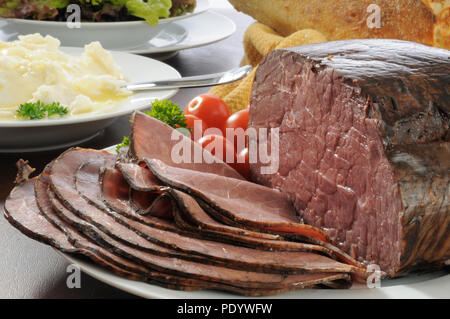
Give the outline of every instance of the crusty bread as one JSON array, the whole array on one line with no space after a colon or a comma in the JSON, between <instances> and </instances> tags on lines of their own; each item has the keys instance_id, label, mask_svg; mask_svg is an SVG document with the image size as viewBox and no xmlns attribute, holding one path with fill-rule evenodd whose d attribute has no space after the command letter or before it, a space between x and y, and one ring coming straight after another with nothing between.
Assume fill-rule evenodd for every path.
<instances>
[{"instance_id":1,"label":"crusty bread","mask_svg":"<svg viewBox=\"0 0 450 319\"><path fill-rule=\"evenodd\" d=\"M434 26L433 37L433 42L434 46L450 49L450 0L422 0L434 14L437 20Z\"/></svg>"},{"instance_id":2,"label":"crusty bread","mask_svg":"<svg viewBox=\"0 0 450 319\"><path fill-rule=\"evenodd\" d=\"M449 23L450 15L450 0L319 0L229 0L237 10L250 15L260 22L272 28L284 36L288 35L298 30L305 29L316 29L325 35L328 40L336 40L358 38L392 38L413 41L450 49L450 38ZM374 3L381 9L380 28L374 27L367 23L372 21L374 11L369 10Z\"/></svg>"}]
</instances>

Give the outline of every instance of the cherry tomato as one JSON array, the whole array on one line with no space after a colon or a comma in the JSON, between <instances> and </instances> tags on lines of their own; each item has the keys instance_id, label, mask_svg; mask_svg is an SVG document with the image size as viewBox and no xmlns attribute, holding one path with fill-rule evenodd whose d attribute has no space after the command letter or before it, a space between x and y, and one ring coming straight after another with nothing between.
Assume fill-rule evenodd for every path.
<instances>
[{"instance_id":1,"label":"cherry tomato","mask_svg":"<svg viewBox=\"0 0 450 319\"><path fill-rule=\"evenodd\" d=\"M221 159L226 163L232 164L236 162L236 155L233 144L222 136L218 135L206 135L197 141L202 147L210 152L214 155Z\"/></svg>"},{"instance_id":2,"label":"cherry tomato","mask_svg":"<svg viewBox=\"0 0 450 319\"><path fill-rule=\"evenodd\" d=\"M241 152L237 154L236 161L236 162L232 167L236 169L242 176L248 180L250 180L250 175L249 154L249 150L248 148L244 148Z\"/></svg>"},{"instance_id":3,"label":"cherry tomato","mask_svg":"<svg viewBox=\"0 0 450 319\"><path fill-rule=\"evenodd\" d=\"M228 118L231 115L228 107L224 101L218 97L210 94L201 94L190 101L184 112L185 115L192 115L196 116L204 121L208 127L213 128L218 128L224 131L225 125Z\"/></svg>"},{"instance_id":4,"label":"cherry tomato","mask_svg":"<svg viewBox=\"0 0 450 319\"><path fill-rule=\"evenodd\" d=\"M234 145L237 153L241 153L242 149L246 147L246 136L245 131L247 130L249 118L249 109L243 109L233 114L227 119L226 126L226 136Z\"/></svg>"},{"instance_id":5,"label":"cherry tomato","mask_svg":"<svg viewBox=\"0 0 450 319\"><path fill-rule=\"evenodd\" d=\"M236 112L229 117L226 122L226 127L229 128L243 128L245 131L248 127L249 117L249 109L247 108Z\"/></svg>"},{"instance_id":6,"label":"cherry tomato","mask_svg":"<svg viewBox=\"0 0 450 319\"><path fill-rule=\"evenodd\" d=\"M197 140L203 137L205 130L209 128L208 127L206 123L202 120L196 116L187 114L189 115L185 115L187 126L190 130L192 140Z\"/></svg>"}]
</instances>

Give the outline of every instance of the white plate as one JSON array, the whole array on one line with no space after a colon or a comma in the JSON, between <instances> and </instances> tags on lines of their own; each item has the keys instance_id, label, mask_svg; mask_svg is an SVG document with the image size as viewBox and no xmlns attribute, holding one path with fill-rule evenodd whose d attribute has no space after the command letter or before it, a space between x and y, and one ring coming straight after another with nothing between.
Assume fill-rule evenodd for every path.
<instances>
[{"instance_id":1,"label":"white plate","mask_svg":"<svg viewBox=\"0 0 450 319\"><path fill-rule=\"evenodd\" d=\"M105 49L123 51L125 49L129 50L150 40L156 36L165 28L173 22L188 19L207 10L210 7L209 0L197 0L197 6L193 13L189 13L181 16L164 19L160 19L158 25L154 26L150 26L144 21L104 22L82 22L79 28L71 28L67 22L47 21L42 21L23 19L5 19L9 32L21 34L39 33L43 35L50 35L57 38L61 41L62 46L73 47L81 47L93 41L100 41Z\"/></svg>"},{"instance_id":2,"label":"white plate","mask_svg":"<svg viewBox=\"0 0 450 319\"><path fill-rule=\"evenodd\" d=\"M123 101L115 111L108 113L89 113L63 118L28 121L24 120L0 120L0 153L40 151L65 147L79 143L92 137L111 124L119 117L148 107L156 99L167 99L176 94L177 90L162 90L136 93ZM182 77L175 69L159 61L136 55L118 52L111 52L114 59L121 69L124 75L131 81L152 81ZM72 48L62 47L61 50L71 55L78 56L85 50L81 48Z\"/></svg>"},{"instance_id":3,"label":"white plate","mask_svg":"<svg viewBox=\"0 0 450 319\"><path fill-rule=\"evenodd\" d=\"M159 54L153 58L160 59L169 58L161 53L174 53L178 51L208 45L220 41L229 37L236 31L236 26L232 20L220 14L210 11L208 11L196 16L169 24L156 36L152 39L148 41L144 41L139 46L132 48L114 48L115 51L120 51L138 54ZM0 24L0 40L5 41L12 41L17 39L17 34L10 26L4 25L3 28Z\"/></svg>"},{"instance_id":4,"label":"white plate","mask_svg":"<svg viewBox=\"0 0 450 319\"><path fill-rule=\"evenodd\" d=\"M338 289L308 289L293 291L273 296L265 297L260 297L263 299L267 298L296 299L309 299L313 298L324 299L395 299L450 298L450 273L443 271L436 271L423 274L415 274L396 279L382 280L380 288ZM213 290L206 290L189 292L173 290L168 289L142 282L127 279L116 275L111 272L104 269L91 262L58 251L61 255L71 263L78 265L83 272L109 285L132 294L145 298L178 299L214 299L247 298L234 294Z\"/></svg>"},{"instance_id":5,"label":"white plate","mask_svg":"<svg viewBox=\"0 0 450 319\"><path fill-rule=\"evenodd\" d=\"M173 52L208 45L225 39L232 35L236 30L236 25L232 20L216 12L208 11L194 17L176 22L169 25L163 30L163 32L151 40L131 50L123 50L127 52L138 54L149 54ZM183 37L183 30L187 30L187 36ZM180 39L179 43L172 39Z\"/></svg>"}]
</instances>

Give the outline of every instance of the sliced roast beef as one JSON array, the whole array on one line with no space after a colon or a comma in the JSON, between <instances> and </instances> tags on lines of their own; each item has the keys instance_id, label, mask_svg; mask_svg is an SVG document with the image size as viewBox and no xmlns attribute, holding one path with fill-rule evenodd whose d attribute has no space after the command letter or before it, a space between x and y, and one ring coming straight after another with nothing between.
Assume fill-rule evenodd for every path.
<instances>
[{"instance_id":1,"label":"sliced roast beef","mask_svg":"<svg viewBox=\"0 0 450 319\"><path fill-rule=\"evenodd\" d=\"M101 175L101 188L102 198L107 206L111 209L125 216L145 224L158 228L180 233L187 236L198 238L208 238L227 243L238 243L245 246L254 248L267 246L268 250L274 248L271 244L275 240L280 237L269 234L254 232L221 224L211 219L208 215L203 213L206 221L202 226L197 226L181 227L181 229L175 229L173 224L163 223L160 220L148 215L138 215L128 200L129 193L128 184L122 174L117 168L105 169ZM211 233L207 231L208 227L207 224L213 224L222 230ZM177 201L178 197L172 196L174 201ZM268 243L265 239L271 240ZM195 211L194 208L189 211ZM177 205L181 205L180 201Z\"/></svg>"},{"instance_id":2,"label":"sliced roast beef","mask_svg":"<svg viewBox=\"0 0 450 319\"><path fill-rule=\"evenodd\" d=\"M294 282L299 280L303 281L309 277L302 275L281 276L273 274L268 274L249 272L216 266L173 257L166 257L132 247L115 240L107 235L103 233L94 226L85 223L85 225L90 227L89 233L94 237L99 237L103 238L99 242L112 251L152 269L161 272L189 277L202 280L228 284L232 286L251 288L274 289L286 288ZM71 216L70 219L74 220L75 216L61 205L57 206L64 211L64 216ZM318 278L334 278L330 281L336 280L336 274L331 273L329 277L323 274ZM338 276L338 278L347 278L344 276ZM241 278L250 279L247 281Z\"/></svg>"},{"instance_id":3,"label":"sliced roast beef","mask_svg":"<svg viewBox=\"0 0 450 319\"><path fill-rule=\"evenodd\" d=\"M202 263L189 260L195 258L179 259L184 256L181 254L176 255L172 254L165 255L158 252L131 245L123 241L116 240L95 226L80 218L64 206L54 194L51 192L49 193L53 206L64 221L72 225L104 247L114 253L136 262L154 271L193 278L236 287L247 288L254 288L270 290L277 289L292 289L296 285L310 284L309 278L314 278L318 278L325 282L338 280L339 279L348 280L348 274L342 273L341 275L331 272L327 275L323 273L318 274L313 274L309 277L305 274L283 276L276 274L269 274L245 271Z\"/></svg>"},{"instance_id":4,"label":"sliced roast beef","mask_svg":"<svg viewBox=\"0 0 450 319\"><path fill-rule=\"evenodd\" d=\"M133 262L111 253L100 246L88 240L62 221L54 212L45 196L49 196L44 190L48 185L46 178L41 176L37 181L33 179L16 188L9 198L7 204L8 210L5 216L29 236L52 245L56 248L65 252L81 254L90 258L97 263L113 271L119 275L134 279L144 280L148 282L172 289L191 290L205 289L205 288L226 290L242 294L255 295L271 295L296 288L295 281L302 287L309 287L320 284L331 284L335 282L339 284L349 283L349 277L345 274L320 274L296 275L286 281L286 286L278 285L268 288L243 288L221 283L211 282L152 271ZM42 205L43 211L32 201L33 193L39 196ZM263 275L264 279L273 280L279 279ZM77 248L71 245L65 236L75 243ZM118 267L117 263L124 266L125 270ZM40 215L44 210L47 215ZM24 205L24 197L26 200L26 205ZM120 244L112 242L119 247Z\"/></svg>"},{"instance_id":5,"label":"sliced roast beef","mask_svg":"<svg viewBox=\"0 0 450 319\"><path fill-rule=\"evenodd\" d=\"M249 128L256 129L279 128L278 141L272 141L270 134L257 142L267 144L269 149L275 143L279 144L278 172L271 174L261 174L262 162L251 163L251 173L256 182L279 189L289 197L297 211L306 223L325 229L335 244L363 262L379 264L384 271L392 275L420 264L441 263L450 257L450 208L449 203L450 163L450 94L450 51L397 40L348 40L309 45L274 51L265 58L257 71L251 99Z\"/></svg>"},{"instance_id":6,"label":"sliced roast beef","mask_svg":"<svg viewBox=\"0 0 450 319\"><path fill-rule=\"evenodd\" d=\"M119 169L115 168L104 168L100 174L100 195L102 200L108 208L121 214L127 216L136 220L144 222L144 217L136 213L136 212L131 205L130 198L130 186ZM86 189L81 192L86 193ZM78 185L77 183L77 189L80 189Z\"/></svg>"},{"instance_id":7,"label":"sliced roast beef","mask_svg":"<svg viewBox=\"0 0 450 319\"><path fill-rule=\"evenodd\" d=\"M41 212L36 202L34 194L34 188L38 178L35 178L24 182L18 186L14 188L5 203L5 217L10 223L26 235L36 240L49 245L63 252L73 254L78 254L87 257L96 263L110 270L119 275L132 279L146 280L142 273L135 271L139 268L133 268L127 263L120 264L116 262L112 255L108 252L97 250L96 246L84 240L78 241L79 245L74 245L60 228L49 221Z\"/></svg>"},{"instance_id":8,"label":"sliced roast beef","mask_svg":"<svg viewBox=\"0 0 450 319\"><path fill-rule=\"evenodd\" d=\"M131 235L130 230L152 243L179 251L185 254L163 250L162 254L205 262L223 264L237 268L247 268L270 271L282 271L295 273L316 271L323 272L341 272L359 271L354 267L339 263L324 256L306 252L281 252L259 251L247 248L194 238L178 233L155 228L120 215L112 211L104 211L107 216L103 216L103 221L99 220L101 213L95 206L89 206L77 197L73 197L70 193L77 193L74 178L69 175L61 180L58 176L59 172L75 174L77 168L84 162L97 157L99 153L95 151L79 150L73 150L64 153L52 166L50 178L53 183L53 190L58 193L65 205L82 217L86 216L89 222L105 230L110 227L116 227L122 234L124 226L128 228L127 236L121 235L121 241L142 245L147 250L157 253L162 253L154 246L144 245L140 239ZM93 194L98 194L98 183L91 183L92 191L88 190L84 196L89 197ZM108 234L117 236L119 232L108 229ZM204 256L204 260L196 256Z\"/></svg>"},{"instance_id":9,"label":"sliced roast beef","mask_svg":"<svg viewBox=\"0 0 450 319\"><path fill-rule=\"evenodd\" d=\"M77 215L80 220L86 221L85 227L90 227L87 225L94 225L107 234L117 240L122 241L137 248L163 254L168 254L170 250L157 245L138 235L126 225L117 222L114 217L107 212L95 206L88 203L78 192L75 186L75 180L74 175L77 170L83 163L91 161L95 159L99 160L110 158L111 154L105 152L84 150L80 149L74 149L67 151L54 161L49 176L51 189L58 196L57 200L62 202L62 205L68 208ZM55 200L52 205L58 210L59 206ZM89 153L92 157L87 157Z\"/></svg>"},{"instance_id":10,"label":"sliced roast beef","mask_svg":"<svg viewBox=\"0 0 450 319\"><path fill-rule=\"evenodd\" d=\"M252 239L256 242L274 243L275 245L280 242L281 237L268 234L255 232L231 226L225 225L217 221L210 217L192 196L174 189L168 189L167 192L173 199L177 208L179 218L184 222L201 231L212 231L221 234L233 235L240 236L243 240L248 238Z\"/></svg>"},{"instance_id":11,"label":"sliced roast beef","mask_svg":"<svg viewBox=\"0 0 450 319\"><path fill-rule=\"evenodd\" d=\"M63 223L55 213L49 203L47 194L44 190L48 185L42 175L39 178L31 180L16 188L16 192L17 198L11 197L8 202L8 206L10 210L6 213L9 219L15 226L23 231L29 236L46 243L64 252L83 256L87 257L96 263L112 271L116 274L131 279L144 281L164 287L172 289L185 290L195 290L204 289L211 286L211 283L207 283L203 281L154 272L150 271L144 267L114 254L86 238L68 225ZM245 291L236 290L237 293L245 294ZM27 205L23 205L24 199L27 201ZM262 294L271 293L270 291L264 292L263 290ZM32 198L38 199L34 204ZM218 285L217 289L224 289ZM34 194L39 195L39 197L35 197ZM234 291L234 288L227 290ZM42 205L36 205L37 202Z\"/></svg>"},{"instance_id":12,"label":"sliced roast beef","mask_svg":"<svg viewBox=\"0 0 450 319\"><path fill-rule=\"evenodd\" d=\"M53 221L58 223L58 227L45 218L34 201L34 186L36 179L25 182L13 190L5 205L5 216L11 224L28 236L52 246L66 253L74 253L89 257L97 263L121 276L133 279L144 280L167 288L180 290L219 289L252 296L271 295L294 289L310 287L323 284L328 285L335 283L348 286L350 280L348 274L308 274L291 276L285 278L281 276L249 273L254 282L261 275L261 285L257 281L252 284L257 287L262 285L262 288L242 287L230 285L230 278L238 282L247 276L248 272L230 271L232 276L221 275L218 282L205 281L192 278L192 272L196 275L202 270L203 265L199 265L200 271L196 271L195 264L187 266L192 270L190 277L152 271L148 268L141 266L110 252L99 246L86 240L83 236L79 235L66 224L62 224L56 215L51 216ZM117 266L117 260L137 272L130 272ZM70 244L66 237L67 233L80 247L76 248ZM211 272L214 279L214 271L219 274L220 269L204 269L205 274ZM124 246L128 254L134 250L117 243L113 243L120 248ZM35 190L41 195L45 195L42 191L43 184ZM139 251L135 250L137 256L141 257L146 255ZM45 206L48 212L50 212L51 206ZM109 262L109 258L114 259L114 263ZM148 256L145 260L149 261L152 257ZM103 254L109 257L105 259L102 258ZM66 235L59 227L67 231ZM141 276L143 271L146 277ZM164 260L170 265L169 260ZM171 267L182 269L182 267ZM205 275L207 279L212 278Z\"/></svg>"}]
</instances>

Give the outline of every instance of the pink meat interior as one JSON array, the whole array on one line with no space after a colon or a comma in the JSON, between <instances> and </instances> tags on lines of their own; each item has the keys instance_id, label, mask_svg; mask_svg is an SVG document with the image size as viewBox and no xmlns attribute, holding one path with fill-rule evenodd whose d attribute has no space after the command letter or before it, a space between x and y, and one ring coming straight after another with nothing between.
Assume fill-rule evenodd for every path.
<instances>
[{"instance_id":1,"label":"pink meat interior","mask_svg":"<svg viewBox=\"0 0 450 319\"><path fill-rule=\"evenodd\" d=\"M287 52L280 60L278 56L272 61L266 61L259 71L253 90L250 112L250 127L258 128L279 127L280 131L279 170L277 174L261 175L261 164L251 164L252 177L258 182L268 186L278 188L287 193L304 222L325 229L335 244L363 262L377 264L385 271L392 272L398 267L401 249L401 215L402 207L398 186L394 178L393 169L386 156L384 147L378 131L376 120L366 117L367 108L371 106L371 102L354 82L347 81L330 68L317 66L313 62Z\"/></svg>"}]
</instances>

